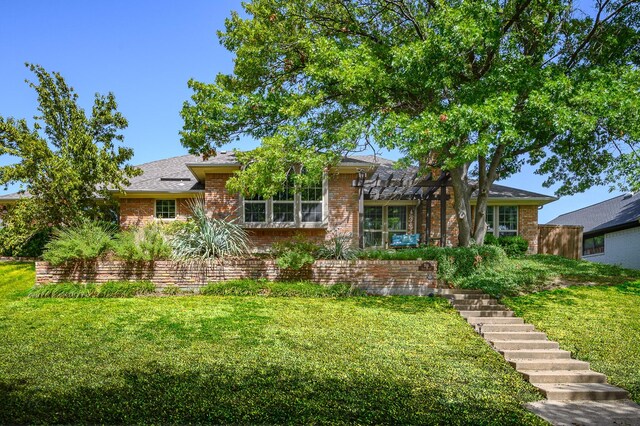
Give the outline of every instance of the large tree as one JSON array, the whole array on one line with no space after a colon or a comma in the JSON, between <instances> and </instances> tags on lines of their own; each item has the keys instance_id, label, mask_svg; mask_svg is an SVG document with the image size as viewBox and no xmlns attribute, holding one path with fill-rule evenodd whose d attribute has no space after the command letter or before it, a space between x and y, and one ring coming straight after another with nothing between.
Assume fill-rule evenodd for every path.
<instances>
[{"instance_id":1,"label":"large tree","mask_svg":"<svg viewBox=\"0 0 640 426\"><path fill-rule=\"evenodd\" d=\"M39 65L26 64L36 77L36 82L27 81L37 94L39 115L35 116L31 128L26 120L0 117L0 154L14 156L17 162L0 167L0 185L19 184L24 196L3 215L3 243L6 249L18 249L40 230L53 226L64 226L83 218L101 218L113 202L111 190L123 188L138 171L126 163L133 157L133 149L115 145L123 141L123 135L119 132L127 127L127 121L118 110L113 93L105 95L96 94L91 114L87 115L77 102L78 96L59 73L49 73Z\"/></svg>"},{"instance_id":2,"label":"large tree","mask_svg":"<svg viewBox=\"0 0 640 426\"><path fill-rule=\"evenodd\" d=\"M296 162L316 174L325 163L368 146L399 149L406 155L404 161L447 170L452 180L460 246L483 242L486 229L485 217L488 189L494 181L518 172L526 162L537 166L537 171L547 176L546 185L559 184L558 195L574 193L597 184L639 185L637 149L640 138L639 7L635 0L598 0L585 11L568 0L504 0L496 1L398 0L253 0L245 5L246 17L234 13L226 22L226 31L219 34L223 45L236 56L233 75L218 74L214 83L188 82L195 93L181 111L185 121L181 142L192 152L211 155L218 147L244 135L262 140L262 147L241 157L248 166L229 183L234 190L272 194ZM477 191L477 213L472 220L470 198Z\"/></svg>"}]
</instances>

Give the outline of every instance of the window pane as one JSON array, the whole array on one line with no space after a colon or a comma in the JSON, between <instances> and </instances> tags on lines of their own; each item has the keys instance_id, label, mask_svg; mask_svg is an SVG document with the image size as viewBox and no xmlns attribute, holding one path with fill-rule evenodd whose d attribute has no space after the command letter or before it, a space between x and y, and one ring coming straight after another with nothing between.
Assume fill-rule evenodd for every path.
<instances>
[{"instance_id":1,"label":"window pane","mask_svg":"<svg viewBox=\"0 0 640 426\"><path fill-rule=\"evenodd\" d=\"M488 206L486 212L485 221L486 219L487 227L487 231L491 233L493 233L494 227L494 207L492 206Z\"/></svg>"},{"instance_id":2,"label":"window pane","mask_svg":"<svg viewBox=\"0 0 640 426\"><path fill-rule=\"evenodd\" d=\"M382 232L380 231L364 231L364 243L365 247L380 247L383 245L382 242Z\"/></svg>"},{"instance_id":3,"label":"window pane","mask_svg":"<svg viewBox=\"0 0 640 426\"><path fill-rule=\"evenodd\" d=\"M516 206L500 206L498 212L498 223L500 232L511 231L517 231L518 210Z\"/></svg>"},{"instance_id":4,"label":"window pane","mask_svg":"<svg viewBox=\"0 0 640 426\"><path fill-rule=\"evenodd\" d=\"M176 217L176 200L156 200L156 217L164 219L172 219Z\"/></svg>"},{"instance_id":5,"label":"window pane","mask_svg":"<svg viewBox=\"0 0 640 426\"><path fill-rule=\"evenodd\" d=\"M301 193L301 201L321 201L323 194L322 182L320 182L308 187L302 188Z\"/></svg>"},{"instance_id":6,"label":"window pane","mask_svg":"<svg viewBox=\"0 0 640 426\"><path fill-rule=\"evenodd\" d=\"M303 203L301 206L302 218L302 222L322 222L322 203Z\"/></svg>"},{"instance_id":7,"label":"window pane","mask_svg":"<svg viewBox=\"0 0 640 426\"><path fill-rule=\"evenodd\" d=\"M273 222L294 222L294 203L289 203L273 202Z\"/></svg>"},{"instance_id":8,"label":"window pane","mask_svg":"<svg viewBox=\"0 0 640 426\"><path fill-rule=\"evenodd\" d=\"M583 255L588 255L593 254L604 253L605 247L604 248L605 239L603 235L602 236L598 236L585 239L583 243Z\"/></svg>"},{"instance_id":9,"label":"window pane","mask_svg":"<svg viewBox=\"0 0 640 426\"><path fill-rule=\"evenodd\" d=\"M407 221L406 206L388 206L388 230L406 231L407 227Z\"/></svg>"},{"instance_id":10,"label":"window pane","mask_svg":"<svg viewBox=\"0 0 640 426\"><path fill-rule=\"evenodd\" d=\"M266 202L245 202L245 207L244 212L245 222L265 222L266 216Z\"/></svg>"},{"instance_id":11,"label":"window pane","mask_svg":"<svg viewBox=\"0 0 640 426\"><path fill-rule=\"evenodd\" d=\"M382 206L364 206L364 222L363 226L365 230L382 230L383 221L382 220Z\"/></svg>"},{"instance_id":12,"label":"window pane","mask_svg":"<svg viewBox=\"0 0 640 426\"><path fill-rule=\"evenodd\" d=\"M294 201L294 188L291 176L284 185L283 190L274 195L273 198L274 201Z\"/></svg>"}]
</instances>

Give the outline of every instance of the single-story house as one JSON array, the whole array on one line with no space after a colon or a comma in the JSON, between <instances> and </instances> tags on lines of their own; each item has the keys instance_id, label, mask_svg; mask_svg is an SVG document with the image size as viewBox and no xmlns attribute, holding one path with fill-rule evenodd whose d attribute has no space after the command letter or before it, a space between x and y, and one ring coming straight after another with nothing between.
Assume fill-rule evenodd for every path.
<instances>
[{"instance_id":1,"label":"single-story house","mask_svg":"<svg viewBox=\"0 0 640 426\"><path fill-rule=\"evenodd\" d=\"M575 225L583 227L582 255L585 260L608 264L617 264L627 268L640 269L640 193L623 195L580 209L559 216L548 223L552 225Z\"/></svg>"},{"instance_id":2,"label":"single-story house","mask_svg":"<svg viewBox=\"0 0 640 426\"><path fill-rule=\"evenodd\" d=\"M301 235L307 239L320 242L337 235L349 235L363 247L388 247L393 234L420 234L420 242L444 245L456 245L458 231L453 208L452 189L445 174L422 177L416 167L397 169L392 161L380 157L355 155L344 158L338 165L327 172L322 182L296 192L286 186L282 192L270 199L258 197L245 198L238 194L229 193L225 186L228 178L241 167L233 152L224 151L206 160L199 156L185 155L139 165L143 173L131 179L125 193L117 195L120 202L120 223L122 227L137 226L156 220L167 221L185 219L189 214L187 199L195 197L204 197L206 208L217 218L235 218L250 234L250 240L256 250L265 250L276 240ZM537 252L538 209L556 198L500 185L493 185L489 194L488 222L490 229L496 236L521 235L529 241L531 253ZM16 199L17 194L0 197L0 202Z\"/></svg>"}]
</instances>

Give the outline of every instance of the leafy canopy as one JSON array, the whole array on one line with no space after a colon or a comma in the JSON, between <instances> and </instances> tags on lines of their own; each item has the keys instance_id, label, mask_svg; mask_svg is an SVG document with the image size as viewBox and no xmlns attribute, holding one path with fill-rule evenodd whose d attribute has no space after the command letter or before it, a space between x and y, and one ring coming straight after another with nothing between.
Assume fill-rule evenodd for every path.
<instances>
[{"instance_id":1,"label":"leafy canopy","mask_svg":"<svg viewBox=\"0 0 640 426\"><path fill-rule=\"evenodd\" d=\"M633 0L596 0L589 15L568 0L447 1L443 0L254 0L245 4L246 18L235 12L226 22L226 30L219 33L222 44L236 56L233 75L218 74L213 84L189 81L194 96L183 106L184 127L181 141L191 152L211 154L218 147L244 135L259 139L263 145L240 159L248 166L229 184L233 189L270 194L294 162L318 173L321 165L337 161L341 155L368 147L398 149L406 155L404 161L450 170L455 190L455 206L463 243L484 241L484 208L490 183L518 172L526 161L547 177L546 185L560 184L557 194L570 194L600 183L640 188L640 161L638 156L640 96L638 2ZM471 223L470 196L479 189L477 221Z\"/></svg>"},{"instance_id":2,"label":"leafy canopy","mask_svg":"<svg viewBox=\"0 0 640 426\"><path fill-rule=\"evenodd\" d=\"M96 94L90 116L77 104L78 96L59 73L49 73L42 66L27 64L28 69L33 72L38 81L28 83L37 93L39 115L35 116L31 127L26 120L0 116L0 153L10 155L18 159L15 163L0 167L0 185L19 183L24 197L8 209L3 218L5 228L3 244L7 247L19 247L41 229L52 226L64 226L84 218L96 218L105 217L113 200L111 190L122 190L128 183L127 179L140 172L126 163L133 155L133 149L116 145L124 140L120 131L127 127L127 120L118 110L113 93L105 95Z\"/></svg>"}]
</instances>

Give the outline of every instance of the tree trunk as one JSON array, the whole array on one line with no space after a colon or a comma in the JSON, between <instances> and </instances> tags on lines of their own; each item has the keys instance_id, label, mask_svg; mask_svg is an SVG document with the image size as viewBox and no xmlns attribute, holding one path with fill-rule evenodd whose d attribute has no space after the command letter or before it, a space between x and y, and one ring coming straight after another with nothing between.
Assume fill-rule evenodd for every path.
<instances>
[{"instance_id":1,"label":"tree trunk","mask_svg":"<svg viewBox=\"0 0 640 426\"><path fill-rule=\"evenodd\" d=\"M469 247L472 243L472 229L470 197L473 189L468 180L468 171L469 165L464 165L449 170L453 187L454 209L458 226L458 245L462 247Z\"/></svg>"}]
</instances>

